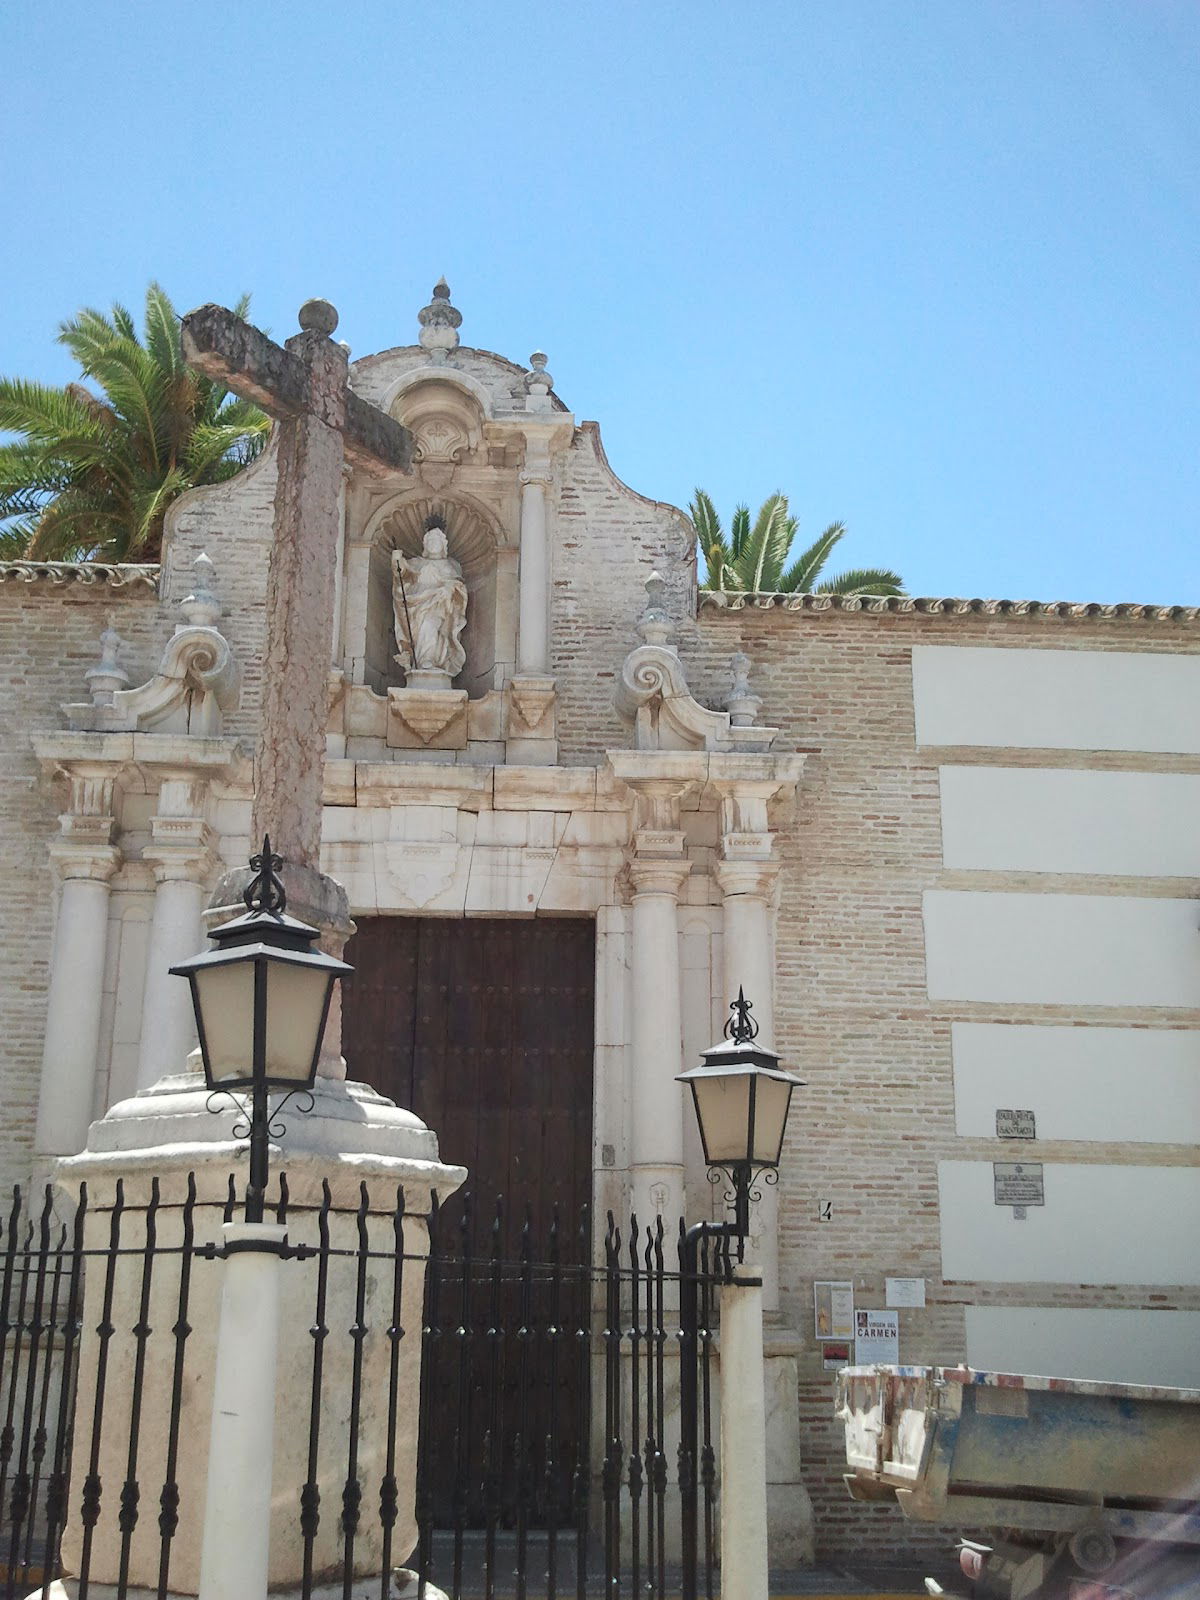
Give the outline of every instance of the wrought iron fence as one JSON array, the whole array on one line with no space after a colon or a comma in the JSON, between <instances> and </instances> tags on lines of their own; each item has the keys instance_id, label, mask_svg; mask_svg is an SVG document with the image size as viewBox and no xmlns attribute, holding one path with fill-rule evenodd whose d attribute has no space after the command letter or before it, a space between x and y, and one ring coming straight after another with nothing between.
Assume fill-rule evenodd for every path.
<instances>
[{"instance_id":1,"label":"wrought iron fence","mask_svg":"<svg viewBox=\"0 0 1200 1600\"><path fill-rule=\"evenodd\" d=\"M357 1207L336 1206L328 1185L298 1204L282 1176L273 1209L288 1229L289 1358L280 1365L276 1470L299 1480L293 1498L278 1495L271 1544L304 1597L331 1584L348 1600L369 1588L386 1600L403 1561L420 1596L432 1585L458 1596L582 1597L602 1583L609 1600L662 1600L676 1586L683 1544L690 1541L703 1592L713 1595L717 1497L711 1369L715 1291L724 1264L703 1240L698 1269L684 1274L683 1234L610 1218L597 1240L589 1218L508 1218L501 1202L483 1218L467 1198L420 1216L361 1187ZM82 1185L70 1204L47 1191L33 1210L17 1191L0 1229L0 1547L6 1600L73 1573L83 1600L92 1584L154 1593L195 1592L219 1285L220 1223L236 1213L236 1188L201 1198L191 1177L181 1192L115 1183L100 1201ZM679 1423L681 1376L690 1362L697 1402L694 1432ZM680 1318L691 1287L698 1316ZM419 1400L413 1361L420 1338Z\"/></svg>"}]
</instances>

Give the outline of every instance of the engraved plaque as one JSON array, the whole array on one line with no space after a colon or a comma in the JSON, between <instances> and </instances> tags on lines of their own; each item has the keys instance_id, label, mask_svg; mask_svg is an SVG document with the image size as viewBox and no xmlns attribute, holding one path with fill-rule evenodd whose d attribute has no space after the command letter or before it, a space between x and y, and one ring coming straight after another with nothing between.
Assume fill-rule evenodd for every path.
<instances>
[{"instance_id":1,"label":"engraved plaque","mask_svg":"<svg viewBox=\"0 0 1200 1600\"><path fill-rule=\"evenodd\" d=\"M1045 1205L1044 1194L1043 1167L1041 1163L993 1163L994 1179L994 1199L996 1205L1020 1207Z\"/></svg>"},{"instance_id":2,"label":"engraved plaque","mask_svg":"<svg viewBox=\"0 0 1200 1600\"><path fill-rule=\"evenodd\" d=\"M996 1137L1012 1139L1036 1139L1036 1123L1034 1110L1024 1109L996 1108Z\"/></svg>"}]
</instances>

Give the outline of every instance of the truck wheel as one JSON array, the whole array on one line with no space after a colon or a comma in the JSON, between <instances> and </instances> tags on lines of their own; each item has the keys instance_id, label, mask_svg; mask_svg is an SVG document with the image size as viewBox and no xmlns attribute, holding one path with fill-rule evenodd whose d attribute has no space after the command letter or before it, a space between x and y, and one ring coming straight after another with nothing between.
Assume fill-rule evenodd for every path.
<instances>
[{"instance_id":1,"label":"truck wheel","mask_svg":"<svg viewBox=\"0 0 1200 1600\"><path fill-rule=\"evenodd\" d=\"M1108 1572L1116 1561L1117 1549L1114 1539L1105 1529L1092 1527L1079 1530L1072 1537L1069 1544L1070 1555L1082 1572L1090 1575Z\"/></svg>"}]
</instances>

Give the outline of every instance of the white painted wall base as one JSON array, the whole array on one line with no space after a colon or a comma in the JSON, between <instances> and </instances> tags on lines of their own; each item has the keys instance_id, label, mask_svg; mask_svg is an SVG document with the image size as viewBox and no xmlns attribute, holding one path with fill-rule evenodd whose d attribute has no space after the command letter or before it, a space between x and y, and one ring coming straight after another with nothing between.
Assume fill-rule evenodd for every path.
<instances>
[{"instance_id":1,"label":"white painted wall base","mask_svg":"<svg viewBox=\"0 0 1200 1600\"><path fill-rule=\"evenodd\" d=\"M995 1204L991 1161L946 1161L938 1163L943 1277L949 1280L1007 1283L1120 1284L1179 1286L1200 1284L1200 1167L1045 1163L1044 1167L1045 1206L1028 1206L1025 1220L1015 1220L1011 1207ZM1008 1146L996 1156L1006 1161L1037 1160L1036 1151Z\"/></svg>"},{"instance_id":2,"label":"white painted wall base","mask_svg":"<svg viewBox=\"0 0 1200 1600\"><path fill-rule=\"evenodd\" d=\"M1200 1311L1088 1308L966 1307L967 1360L973 1368L1118 1383L1133 1383L1200 1388Z\"/></svg>"},{"instance_id":3,"label":"white painted wall base","mask_svg":"<svg viewBox=\"0 0 1200 1600\"><path fill-rule=\"evenodd\" d=\"M1200 1032L1180 1029L1118 1028L1095 1026L954 1023L952 1027L956 1130L961 1136L995 1138L997 1108L1022 1108L1034 1111L1038 1139L1123 1143L1200 1144ZM1033 1158L1033 1147L1013 1144L1014 1160L1023 1150Z\"/></svg>"}]
</instances>

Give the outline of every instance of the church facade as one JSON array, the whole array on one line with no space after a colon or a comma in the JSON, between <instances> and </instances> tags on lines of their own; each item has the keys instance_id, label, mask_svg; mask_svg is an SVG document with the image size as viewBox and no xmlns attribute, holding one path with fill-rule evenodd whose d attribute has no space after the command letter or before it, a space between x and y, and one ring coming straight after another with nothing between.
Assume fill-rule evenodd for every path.
<instances>
[{"instance_id":1,"label":"church facade","mask_svg":"<svg viewBox=\"0 0 1200 1600\"><path fill-rule=\"evenodd\" d=\"M1191 608L701 594L689 519L623 484L607 462L598 427L567 410L539 353L527 368L460 341L461 317L441 284L420 317L419 341L353 363L353 389L412 430L417 458L409 475L344 474L334 648L329 666L322 868L345 886L356 927L340 1024L346 1073L415 1108L487 1201L692 1220L722 1213L677 1075L717 1038L739 986L784 1065L799 1073L778 1187L764 1189L753 1221L768 1313L770 1507L777 1560L898 1544L895 1514L847 1498L829 1369L855 1359L853 1308L898 1331L894 1358L1136 1382L1200 1385L1200 712L1200 616ZM90 1121L182 1066L195 1043L186 988L165 969L200 949L213 886L251 854L251 795L276 468L274 448L231 483L190 493L172 509L161 567L10 563L0 568L1 841L9 900L0 995L1 1176L23 1182L85 1147Z\"/></svg>"}]
</instances>

